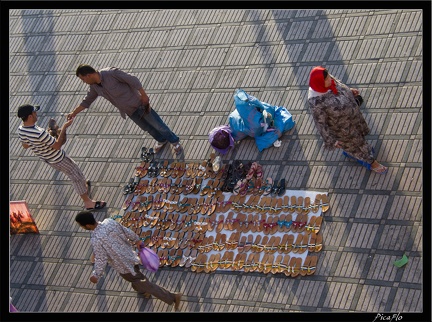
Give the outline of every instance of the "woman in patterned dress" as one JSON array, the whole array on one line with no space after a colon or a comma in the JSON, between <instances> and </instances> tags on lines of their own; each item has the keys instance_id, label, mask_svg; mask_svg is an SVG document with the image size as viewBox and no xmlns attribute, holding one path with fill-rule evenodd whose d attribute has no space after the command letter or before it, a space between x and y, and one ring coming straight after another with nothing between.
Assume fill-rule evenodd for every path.
<instances>
[{"instance_id":1,"label":"woman in patterned dress","mask_svg":"<svg viewBox=\"0 0 432 322\"><path fill-rule=\"evenodd\" d=\"M312 116L316 126L324 142L324 148L331 150L338 148L342 149L344 155L354 159L368 169L381 174L386 173L388 169L377 161L373 155L373 147L366 141L365 136L369 134L370 130L360 110L359 105L361 105L362 100L357 89L350 88L328 73L326 68L319 66L313 68L310 74L309 84L308 101Z\"/></svg>"}]
</instances>

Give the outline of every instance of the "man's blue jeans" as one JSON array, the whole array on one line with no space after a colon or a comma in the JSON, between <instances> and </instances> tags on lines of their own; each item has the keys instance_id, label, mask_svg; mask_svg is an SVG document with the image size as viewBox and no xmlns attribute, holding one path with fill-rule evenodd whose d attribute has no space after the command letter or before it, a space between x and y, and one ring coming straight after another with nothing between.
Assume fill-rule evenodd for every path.
<instances>
[{"instance_id":1,"label":"man's blue jeans","mask_svg":"<svg viewBox=\"0 0 432 322\"><path fill-rule=\"evenodd\" d=\"M157 142L161 143L170 142L171 144L175 144L179 142L179 137L171 131L171 129L167 126L156 112L152 108L149 114L145 114L144 107L140 106L130 117L132 121L136 123L139 127L150 134Z\"/></svg>"}]
</instances>

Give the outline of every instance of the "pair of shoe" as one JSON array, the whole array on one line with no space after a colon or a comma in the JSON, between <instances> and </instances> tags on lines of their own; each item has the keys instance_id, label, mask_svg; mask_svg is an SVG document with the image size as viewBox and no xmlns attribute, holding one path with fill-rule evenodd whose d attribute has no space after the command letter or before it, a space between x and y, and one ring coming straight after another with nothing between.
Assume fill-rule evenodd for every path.
<instances>
[{"instance_id":1,"label":"pair of shoe","mask_svg":"<svg viewBox=\"0 0 432 322\"><path fill-rule=\"evenodd\" d=\"M172 144L175 152L177 156L178 155L182 153L183 149L180 143L180 142L179 142L174 145L175 144ZM164 143L158 142L156 142L154 148L151 150L154 150L154 153L158 153L163 147L167 142L162 142Z\"/></svg>"},{"instance_id":2,"label":"pair of shoe","mask_svg":"<svg viewBox=\"0 0 432 322\"><path fill-rule=\"evenodd\" d=\"M129 183L126 185L125 185L123 189L123 193L124 195L129 194L134 192L141 178L140 177L136 177L134 178L130 178Z\"/></svg>"},{"instance_id":3,"label":"pair of shoe","mask_svg":"<svg viewBox=\"0 0 432 322\"><path fill-rule=\"evenodd\" d=\"M282 196L285 194L286 188L286 182L284 178L279 181L275 181L271 190L271 194L274 196Z\"/></svg>"},{"instance_id":4,"label":"pair of shoe","mask_svg":"<svg viewBox=\"0 0 432 322\"><path fill-rule=\"evenodd\" d=\"M154 160L154 156L155 152L154 152L153 148L147 149L146 147L142 147L141 152L141 160L145 162L149 162L149 163L153 161Z\"/></svg>"}]
</instances>

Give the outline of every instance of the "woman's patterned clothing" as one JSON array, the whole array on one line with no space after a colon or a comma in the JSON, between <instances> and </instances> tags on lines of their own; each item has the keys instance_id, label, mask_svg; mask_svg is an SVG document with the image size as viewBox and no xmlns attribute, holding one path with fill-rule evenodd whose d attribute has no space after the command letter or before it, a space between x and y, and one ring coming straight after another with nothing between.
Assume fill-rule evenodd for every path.
<instances>
[{"instance_id":1,"label":"woman's patterned clothing","mask_svg":"<svg viewBox=\"0 0 432 322\"><path fill-rule=\"evenodd\" d=\"M331 91L318 96L309 95L308 101L312 116L318 131L324 142L324 147L330 150L335 149L334 145L337 140L341 142L342 149L356 158L364 161L370 164L374 162L373 150L370 144L366 142L365 136L371 132L349 87L335 79L337 89L339 93L336 95ZM313 90L309 87L310 95Z\"/></svg>"},{"instance_id":2,"label":"woman's patterned clothing","mask_svg":"<svg viewBox=\"0 0 432 322\"><path fill-rule=\"evenodd\" d=\"M136 242L139 241L139 236L133 231L110 218L107 218L103 221L98 223L96 227L91 233L91 242L95 259L94 269L92 275L99 278L103 275L106 265L108 264L120 274L135 273L134 266L140 263L135 247Z\"/></svg>"}]
</instances>

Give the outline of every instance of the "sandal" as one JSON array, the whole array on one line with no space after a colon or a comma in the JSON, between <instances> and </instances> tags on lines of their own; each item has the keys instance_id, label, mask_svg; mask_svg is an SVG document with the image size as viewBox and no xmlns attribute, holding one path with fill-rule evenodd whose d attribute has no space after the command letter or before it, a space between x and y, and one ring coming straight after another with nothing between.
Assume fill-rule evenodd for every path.
<instances>
[{"instance_id":1,"label":"sandal","mask_svg":"<svg viewBox=\"0 0 432 322\"><path fill-rule=\"evenodd\" d=\"M316 256L311 256L311 258L307 267L307 275L313 275L315 273L316 269L317 261L318 261L318 257Z\"/></svg>"},{"instance_id":2,"label":"sandal","mask_svg":"<svg viewBox=\"0 0 432 322\"><path fill-rule=\"evenodd\" d=\"M196 272L198 272L198 270L202 265L203 267L205 262L202 262L202 256L205 256L206 259L206 257L205 254L198 254L198 255L192 263L191 266L191 271Z\"/></svg>"},{"instance_id":3,"label":"sandal","mask_svg":"<svg viewBox=\"0 0 432 322\"><path fill-rule=\"evenodd\" d=\"M170 176L168 174L169 166L169 162L168 160L164 160L164 161L161 167L160 166L160 171L159 173L161 176L166 178Z\"/></svg>"},{"instance_id":4,"label":"sandal","mask_svg":"<svg viewBox=\"0 0 432 322\"><path fill-rule=\"evenodd\" d=\"M190 250L190 256L189 254L188 260L185 264L185 267L190 268L192 265L197 259L198 251L194 249Z\"/></svg>"},{"instance_id":5,"label":"sandal","mask_svg":"<svg viewBox=\"0 0 432 322\"><path fill-rule=\"evenodd\" d=\"M249 249L250 251L253 245L253 235L251 234L250 233L247 237L247 241L245 243L243 250L245 253L248 252L249 252Z\"/></svg>"},{"instance_id":6,"label":"sandal","mask_svg":"<svg viewBox=\"0 0 432 322\"><path fill-rule=\"evenodd\" d=\"M149 177L157 177L159 173L159 166L157 162L152 162L149 167L148 169L148 173L147 173Z\"/></svg>"},{"instance_id":7,"label":"sandal","mask_svg":"<svg viewBox=\"0 0 432 322\"><path fill-rule=\"evenodd\" d=\"M204 205L205 199L206 198L202 197L200 198L199 198L194 208L193 213L195 215L199 214L201 213L201 209Z\"/></svg>"},{"instance_id":8,"label":"sandal","mask_svg":"<svg viewBox=\"0 0 432 322\"><path fill-rule=\"evenodd\" d=\"M150 224L149 223L149 228L152 228L156 226L159 220L160 213L158 212L156 212L155 215L151 216L149 216Z\"/></svg>"},{"instance_id":9,"label":"sandal","mask_svg":"<svg viewBox=\"0 0 432 322\"><path fill-rule=\"evenodd\" d=\"M187 165L185 174L187 178L192 178L193 173L195 170L195 164L192 162Z\"/></svg>"},{"instance_id":10,"label":"sandal","mask_svg":"<svg viewBox=\"0 0 432 322\"><path fill-rule=\"evenodd\" d=\"M281 268L281 263L283 259L283 255L281 255L279 254L274 261L270 271L273 274L279 273Z\"/></svg>"},{"instance_id":11,"label":"sandal","mask_svg":"<svg viewBox=\"0 0 432 322\"><path fill-rule=\"evenodd\" d=\"M310 233L315 231L315 225L317 217L316 216L312 216L310 219L308 224L307 224L305 229L308 234L310 234Z\"/></svg>"},{"instance_id":12,"label":"sandal","mask_svg":"<svg viewBox=\"0 0 432 322\"><path fill-rule=\"evenodd\" d=\"M380 164L376 167L373 167L371 166L370 170L379 174L386 174L388 172L388 168L383 165L379 163L377 164Z\"/></svg>"},{"instance_id":13,"label":"sandal","mask_svg":"<svg viewBox=\"0 0 432 322\"><path fill-rule=\"evenodd\" d=\"M183 193L184 194L186 195L192 193L192 192L194 188L195 183L195 179L187 179L185 182Z\"/></svg>"},{"instance_id":14,"label":"sandal","mask_svg":"<svg viewBox=\"0 0 432 322\"><path fill-rule=\"evenodd\" d=\"M308 214L309 214L311 206L310 203L310 197L305 197L304 202L304 206L302 210L303 214L307 215Z\"/></svg>"},{"instance_id":15,"label":"sandal","mask_svg":"<svg viewBox=\"0 0 432 322\"><path fill-rule=\"evenodd\" d=\"M212 270L212 262L214 262L215 256L215 254L211 254L210 257L206 263L205 262L204 271L206 273L210 273Z\"/></svg>"},{"instance_id":16,"label":"sandal","mask_svg":"<svg viewBox=\"0 0 432 322\"><path fill-rule=\"evenodd\" d=\"M155 194L157 191L157 184L158 178L153 178L151 182L149 184L147 188L146 193L151 194Z\"/></svg>"},{"instance_id":17,"label":"sandal","mask_svg":"<svg viewBox=\"0 0 432 322\"><path fill-rule=\"evenodd\" d=\"M181 201L177 203L177 211L181 213L184 213L188 211L191 205L192 204L188 203L188 197L184 197Z\"/></svg>"},{"instance_id":18,"label":"sandal","mask_svg":"<svg viewBox=\"0 0 432 322\"><path fill-rule=\"evenodd\" d=\"M216 242L216 238L215 241L217 245L217 250L221 251L225 248L226 244L226 234L221 234L220 233L219 238Z\"/></svg>"},{"instance_id":19,"label":"sandal","mask_svg":"<svg viewBox=\"0 0 432 322\"><path fill-rule=\"evenodd\" d=\"M297 258L295 257L293 262L291 266L291 277L297 277L300 273L300 271L302 263L302 258L298 257Z\"/></svg>"},{"instance_id":20,"label":"sandal","mask_svg":"<svg viewBox=\"0 0 432 322\"><path fill-rule=\"evenodd\" d=\"M188 214L191 215L198 213L195 209L200 207L197 204L198 199L196 198L189 198L189 207L187 211Z\"/></svg>"},{"instance_id":21,"label":"sandal","mask_svg":"<svg viewBox=\"0 0 432 322\"><path fill-rule=\"evenodd\" d=\"M175 144L177 145L173 145L174 151L176 155L182 154L181 153L183 150L182 145L179 143Z\"/></svg>"},{"instance_id":22,"label":"sandal","mask_svg":"<svg viewBox=\"0 0 432 322\"><path fill-rule=\"evenodd\" d=\"M151 162L153 161L154 153L153 149L147 149L146 147L142 147L141 150L141 160L145 162Z\"/></svg>"},{"instance_id":23,"label":"sandal","mask_svg":"<svg viewBox=\"0 0 432 322\"><path fill-rule=\"evenodd\" d=\"M197 178L195 179L195 183L194 190L193 188L192 194L197 194L199 193L201 188L202 182L203 179L201 178Z\"/></svg>"},{"instance_id":24,"label":"sandal","mask_svg":"<svg viewBox=\"0 0 432 322\"><path fill-rule=\"evenodd\" d=\"M188 232L192 232L193 230L195 220L196 222L196 217L198 216L188 215L185 219L184 224L182 228L183 231Z\"/></svg>"},{"instance_id":25,"label":"sandal","mask_svg":"<svg viewBox=\"0 0 432 322\"><path fill-rule=\"evenodd\" d=\"M298 215L299 213L299 215L303 213L303 197L301 197L301 196L297 198L297 202L295 211L296 211Z\"/></svg>"},{"instance_id":26,"label":"sandal","mask_svg":"<svg viewBox=\"0 0 432 322\"><path fill-rule=\"evenodd\" d=\"M314 251L317 252L321 251L323 246L322 241L322 234L316 234L316 242Z\"/></svg>"},{"instance_id":27,"label":"sandal","mask_svg":"<svg viewBox=\"0 0 432 322\"><path fill-rule=\"evenodd\" d=\"M327 194L321 194L321 202L322 200L321 206L322 212L325 213L329 208L329 202Z\"/></svg>"},{"instance_id":28,"label":"sandal","mask_svg":"<svg viewBox=\"0 0 432 322\"><path fill-rule=\"evenodd\" d=\"M262 259L258 262L258 266L256 270L258 272L259 272L263 273L265 268L270 255L266 253L266 254L263 255Z\"/></svg>"},{"instance_id":29,"label":"sandal","mask_svg":"<svg viewBox=\"0 0 432 322\"><path fill-rule=\"evenodd\" d=\"M202 190L201 189L200 195L203 196L207 194L212 188L213 182L213 180L209 180Z\"/></svg>"},{"instance_id":30,"label":"sandal","mask_svg":"<svg viewBox=\"0 0 432 322\"><path fill-rule=\"evenodd\" d=\"M272 254L276 253L281 242L281 237L279 236L275 236L275 237L272 244L271 242L271 246L267 249L268 253Z\"/></svg>"},{"instance_id":31,"label":"sandal","mask_svg":"<svg viewBox=\"0 0 432 322\"><path fill-rule=\"evenodd\" d=\"M283 254L286 248L287 248L288 240L288 234L284 234L282 239L281 241L277 247L277 251L282 254L282 252Z\"/></svg>"},{"instance_id":32,"label":"sandal","mask_svg":"<svg viewBox=\"0 0 432 322\"><path fill-rule=\"evenodd\" d=\"M219 267L220 257L221 256L220 253L216 253L214 257L213 261L210 261L211 271L212 272L213 272Z\"/></svg>"},{"instance_id":33,"label":"sandal","mask_svg":"<svg viewBox=\"0 0 432 322\"><path fill-rule=\"evenodd\" d=\"M159 193L163 193L164 192L166 180L168 178L163 178L159 180L157 184L157 190Z\"/></svg>"},{"instance_id":34,"label":"sandal","mask_svg":"<svg viewBox=\"0 0 432 322\"><path fill-rule=\"evenodd\" d=\"M154 149L154 151L153 155L159 152L167 142L166 141L164 142L157 142L156 140L156 142L153 149Z\"/></svg>"},{"instance_id":35,"label":"sandal","mask_svg":"<svg viewBox=\"0 0 432 322\"><path fill-rule=\"evenodd\" d=\"M252 214L248 214L246 217L246 214L240 214L236 217L240 219L240 221L238 225L238 230L243 233L246 233L250 231L251 223L253 219L253 215Z\"/></svg>"},{"instance_id":36,"label":"sandal","mask_svg":"<svg viewBox=\"0 0 432 322\"><path fill-rule=\"evenodd\" d=\"M172 258L170 259L172 260L171 267L175 267L179 265L180 262L183 257L183 251L180 249L176 249L178 250L173 249L175 252L175 256Z\"/></svg>"},{"instance_id":37,"label":"sandal","mask_svg":"<svg viewBox=\"0 0 432 322\"><path fill-rule=\"evenodd\" d=\"M215 200L216 204L215 212L218 213L222 213L225 206L225 200L224 202L225 196L223 195L219 195L221 196L217 196Z\"/></svg>"},{"instance_id":38,"label":"sandal","mask_svg":"<svg viewBox=\"0 0 432 322\"><path fill-rule=\"evenodd\" d=\"M213 214L215 211L218 203L217 198L210 198L209 203L207 208L207 212L203 214L209 216Z\"/></svg>"},{"instance_id":39,"label":"sandal","mask_svg":"<svg viewBox=\"0 0 432 322\"><path fill-rule=\"evenodd\" d=\"M251 272L257 271L260 261L260 254L258 253L253 254L252 252L253 256L253 259L248 271Z\"/></svg>"},{"instance_id":40,"label":"sandal","mask_svg":"<svg viewBox=\"0 0 432 322\"><path fill-rule=\"evenodd\" d=\"M245 272L249 272L251 267L252 266L255 255L254 253L250 253L243 267L243 269Z\"/></svg>"},{"instance_id":41,"label":"sandal","mask_svg":"<svg viewBox=\"0 0 432 322\"><path fill-rule=\"evenodd\" d=\"M149 163L144 161L142 161L140 165L141 166L136 167L135 170L135 176L137 176L141 178L147 175L148 170L149 166Z\"/></svg>"},{"instance_id":42,"label":"sandal","mask_svg":"<svg viewBox=\"0 0 432 322\"><path fill-rule=\"evenodd\" d=\"M322 224L323 218L323 216L318 216L320 217L317 217L315 222L314 224L314 228L313 228L315 233L316 233L317 235L320 230Z\"/></svg>"},{"instance_id":43,"label":"sandal","mask_svg":"<svg viewBox=\"0 0 432 322\"><path fill-rule=\"evenodd\" d=\"M240 258L242 254L238 253L237 254L231 266L231 270L235 271L238 270L238 269Z\"/></svg>"},{"instance_id":44,"label":"sandal","mask_svg":"<svg viewBox=\"0 0 432 322\"><path fill-rule=\"evenodd\" d=\"M261 235L257 235L254 243L253 248L252 250L258 253L262 252L264 250L265 246L268 241L268 236L263 236L265 237L261 239Z\"/></svg>"},{"instance_id":45,"label":"sandal","mask_svg":"<svg viewBox=\"0 0 432 322\"><path fill-rule=\"evenodd\" d=\"M176 206L178 203L180 197L177 195L171 195L169 199L165 202L165 211L166 211L170 213L176 210Z\"/></svg>"},{"instance_id":46,"label":"sandal","mask_svg":"<svg viewBox=\"0 0 432 322\"><path fill-rule=\"evenodd\" d=\"M283 273L287 276L291 275L290 274L288 271L289 267L289 263L290 257L289 255L285 255L284 257L283 255L283 259L279 264L279 269L278 273Z\"/></svg>"},{"instance_id":47,"label":"sandal","mask_svg":"<svg viewBox=\"0 0 432 322\"><path fill-rule=\"evenodd\" d=\"M289 213L291 213L291 214L295 212L297 208L297 200L295 196L291 196L291 200L290 205L288 209Z\"/></svg>"},{"instance_id":48,"label":"sandal","mask_svg":"<svg viewBox=\"0 0 432 322\"><path fill-rule=\"evenodd\" d=\"M123 191L123 193L124 195L132 193L135 191L136 186L138 183L140 179L139 177L134 177L136 178L130 178L128 184L124 186Z\"/></svg>"},{"instance_id":49,"label":"sandal","mask_svg":"<svg viewBox=\"0 0 432 322\"><path fill-rule=\"evenodd\" d=\"M211 216L207 217L206 221L207 223L207 231L211 232L212 231L214 230L217 224L216 218L216 214L214 212Z\"/></svg>"},{"instance_id":50,"label":"sandal","mask_svg":"<svg viewBox=\"0 0 432 322\"><path fill-rule=\"evenodd\" d=\"M308 248L309 252L315 252L315 248L316 244L317 234L313 232L312 233L310 239L308 243Z\"/></svg>"},{"instance_id":51,"label":"sandal","mask_svg":"<svg viewBox=\"0 0 432 322\"><path fill-rule=\"evenodd\" d=\"M131 204L134 197L134 195L131 195L127 197L124 202L122 206L122 208L123 210L127 210Z\"/></svg>"},{"instance_id":52,"label":"sandal","mask_svg":"<svg viewBox=\"0 0 432 322\"><path fill-rule=\"evenodd\" d=\"M233 230L235 230L240 232L244 231L243 230L242 226L244 225L246 218L246 214L239 213L233 221L233 226L232 224Z\"/></svg>"},{"instance_id":53,"label":"sandal","mask_svg":"<svg viewBox=\"0 0 432 322\"><path fill-rule=\"evenodd\" d=\"M285 246L284 253L288 253L292 251L294 248L294 235L290 234L288 234L288 238L287 238L288 240L286 245Z\"/></svg>"},{"instance_id":54,"label":"sandal","mask_svg":"<svg viewBox=\"0 0 432 322\"><path fill-rule=\"evenodd\" d=\"M174 194L178 195L180 194L179 192L181 184L181 178L177 178L174 183L171 184L171 193Z\"/></svg>"}]
</instances>

